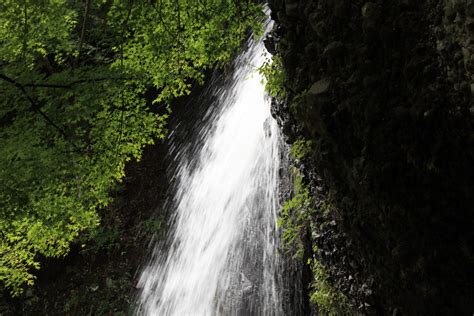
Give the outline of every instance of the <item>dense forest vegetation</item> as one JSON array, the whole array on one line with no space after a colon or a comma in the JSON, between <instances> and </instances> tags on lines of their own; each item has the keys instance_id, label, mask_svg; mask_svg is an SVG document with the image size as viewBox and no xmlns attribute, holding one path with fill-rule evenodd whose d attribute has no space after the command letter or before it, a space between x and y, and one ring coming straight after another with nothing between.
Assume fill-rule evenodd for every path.
<instances>
[{"instance_id":1,"label":"dense forest vegetation","mask_svg":"<svg viewBox=\"0 0 474 316\"><path fill-rule=\"evenodd\" d=\"M43 1L11 1L0 3L0 233L0 280L12 295L19 295L26 286L34 283L36 270L40 269L42 257L59 257L67 254L71 245L92 238L100 222L97 211L110 203L111 193L124 176L124 165L132 159L140 159L144 146L166 136L166 120L172 110L169 105L174 98L190 93L191 86L203 83L206 69L229 60L238 48L249 29L261 30L258 19L262 14L261 7L250 1L205 0L199 1L175 0L139 1L81 1L65 0Z\"/></svg>"}]
</instances>

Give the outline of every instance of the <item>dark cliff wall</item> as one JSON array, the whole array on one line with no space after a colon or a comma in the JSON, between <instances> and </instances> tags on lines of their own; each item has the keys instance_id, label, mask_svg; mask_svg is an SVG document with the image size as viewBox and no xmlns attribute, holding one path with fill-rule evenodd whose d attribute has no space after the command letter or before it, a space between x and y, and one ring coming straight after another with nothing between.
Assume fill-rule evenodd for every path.
<instances>
[{"instance_id":1,"label":"dark cliff wall","mask_svg":"<svg viewBox=\"0 0 474 316\"><path fill-rule=\"evenodd\" d=\"M377 1L321 0L317 1L271 0L272 16L277 23L273 36L277 52L282 58L286 76L284 88L288 92L285 102L273 103L273 111L290 142L302 137L313 142L311 154L305 161L304 169L317 200L331 202L331 218L314 218L313 222L332 220L334 225L312 225L322 231L313 232L312 241L320 250L317 256L328 269L334 284L342 290L360 312L371 314L472 314L474 310L474 181L473 166L474 146L472 94L474 90L472 73L474 65L474 0L395 0Z\"/></svg>"}]
</instances>

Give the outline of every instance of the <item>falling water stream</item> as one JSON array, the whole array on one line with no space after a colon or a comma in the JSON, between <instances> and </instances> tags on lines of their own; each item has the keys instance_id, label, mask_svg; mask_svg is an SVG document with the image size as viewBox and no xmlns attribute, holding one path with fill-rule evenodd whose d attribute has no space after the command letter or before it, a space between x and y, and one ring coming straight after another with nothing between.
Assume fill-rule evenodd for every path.
<instances>
[{"instance_id":1,"label":"falling water stream","mask_svg":"<svg viewBox=\"0 0 474 316\"><path fill-rule=\"evenodd\" d=\"M217 97L202 121L193 132L198 134L194 139L194 145L184 153L177 148L173 154L177 159L174 176L172 201L168 205L172 214L171 229L166 247L157 244L155 254L142 272L139 282L140 292L136 314L145 315L282 315L282 304L279 271L279 258L276 250L277 236L276 213L278 208L279 130L270 113L270 105L265 95L261 77L256 69L263 64L267 54L262 41L249 40L247 50L236 59L232 77L225 83L207 91ZM267 23L267 30L272 27Z\"/></svg>"}]
</instances>

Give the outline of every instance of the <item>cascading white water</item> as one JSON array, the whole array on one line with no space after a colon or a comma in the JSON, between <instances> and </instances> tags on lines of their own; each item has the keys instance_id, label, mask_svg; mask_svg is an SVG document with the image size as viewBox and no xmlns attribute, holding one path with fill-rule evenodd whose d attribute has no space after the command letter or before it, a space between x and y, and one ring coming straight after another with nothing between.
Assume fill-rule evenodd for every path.
<instances>
[{"instance_id":1,"label":"cascading white water","mask_svg":"<svg viewBox=\"0 0 474 316\"><path fill-rule=\"evenodd\" d=\"M176 169L173 200L171 204L173 216L167 249L156 248L154 257L145 268L139 281L140 293L136 314L156 315L281 315L282 305L278 288L279 283L276 223L278 204L279 132L275 121L271 118L269 102L265 95L261 77L255 69L263 64L266 52L262 41L250 41L248 50L237 59L232 80L222 88L209 92L218 95L218 106L211 107L206 115L209 119L197 129L199 144L185 155L179 152L172 153L180 159ZM267 30L272 27L267 22Z\"/></svg>"}]
</instances>

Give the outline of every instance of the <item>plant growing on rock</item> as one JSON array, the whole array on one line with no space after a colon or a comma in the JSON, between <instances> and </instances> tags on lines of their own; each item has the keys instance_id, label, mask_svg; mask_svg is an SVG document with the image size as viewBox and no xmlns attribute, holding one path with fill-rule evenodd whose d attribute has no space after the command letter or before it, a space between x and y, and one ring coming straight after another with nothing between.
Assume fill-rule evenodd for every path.
<instances>
[{"instance_id":1,"label":"plant growing on rock","mask_svg":"<svg viewBox=\"0 0 474 316\"><path fill-rule=\"evenodd\" d=\"M302 237L310 223L310 216L314 209L312 208L313 200L310 194L309 187L303 183L303 178L299 173L298 169L294 168L293 171L295 175L294 188L294 196L283 204L283 207L277 224L282 228L282 237L283 245L285 250L293 253L295 257L303 259L304 247Z\"/></svg>"},{"instance_id":2,"label":"plant growing on rock","mask_svg":"<svg viewBox=\"0 0 474 316\"><path fill-rule=\"evenodd\" d=\"M317 247L314 239L314 235L320 228L316 222L317 217L328 217L328 212L331 206L326 203L322 203L317 206L316 200L309 185L304 182L304 177L298 168L294 167L291 170L294 176L294 193L293 197L284 203L278 223L282 230L282 238L284 250L293 254L294 257L300 260L305 260L311 270L313 279L311 283L310 303L315 306L316 310L323 315L351 315L352 311L347 297L330 282L329 277L324 267L318 259L320 253ZM311 140L300 138L293 143L290 149L290 157L298 164L311 155L313 144ZM312 253L308 253L306 245L311 244Z\"/></svg>"},{"instance_id":3,"label":"plant growing on rock","mask_svg":"<svg viewBox=\"0 0 474 316\"><path fill-rule=\"evenodd\" d=\"M327 274L323 266L314 258L309 260L309 262L313 276L313 281L311 285L312 293L311 291L310 302L315 305L320 313L324 315L334 316L345 315L353 315L353 314L349 306L348 298L329 283ZM317 253L317 248L313 250Z\"/></svg>"},{"instance_id":4,"label":"plant growing on rock","mask_svg":"<svg viewBox=\"0 0 474 316\"><path fill-rule=\"evenodd\" d=\"M286 92L284 88L285 78L285 74L282 62L281 57L276 55L271 58L267 59L264 63L259 69L260 74L263 75L266 81L265 84L265 89L267 93L281 103L286 97Z\"/></svg>"},{"instance_id":5,"label":"plant growing on rock","mask_svg":"<svg viewBox=\"0 0 474 316\"><path fill-rule=\"evenodd\" d=\"M298 161L300 161L304 158L309 156L311 154L313 142L311 140L307 140L303 138L300 138L293 143L290 149L290 153L292 157Z\"/></svg>"}]
</instances>

